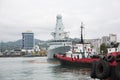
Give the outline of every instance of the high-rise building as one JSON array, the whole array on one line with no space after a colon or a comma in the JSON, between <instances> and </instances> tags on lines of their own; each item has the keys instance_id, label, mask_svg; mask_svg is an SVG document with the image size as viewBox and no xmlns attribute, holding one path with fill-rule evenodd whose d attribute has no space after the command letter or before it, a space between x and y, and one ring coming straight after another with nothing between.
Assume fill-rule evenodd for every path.
<instances>
[{"instance_id":1,"label":"high-rise building","mask_svg":"<svg viewBox=\"0 0 120 80\"><path fill-rule=\"evenodd\" d=\"M85 42L90 43L91 43L91 47L93 48L95 52L100 53L100 45L102 44L102 40L100 39L86 39Z\"/></svg>"},{"instance_id":2,"label":"high-rise building","mask_svg":"<svg viewBox=\"0 0 120 80\"><path fill-rule=\"evenodd\" d=\"M102 43L108 44L109 42L109 36L103 36L102 39Z\"/></svg>"},{"instance_id":3,"label":"high-rise building","mask_svg":"<svg viewBox=\"0 0 120 80\"><path fill-rule=\"evenodd\" d=\"M110 43L111 42L117 42L117 35L115 34L109 34Z\"/></svg>"},{"instance_id":4,"label":"high-rise building","mask_svg":"<svg viewBox=\"0 0 120 80\"><path fill-rule=\"evenodd\" d=\"M23 32L22 35L22 49L29 50L34 48L34 33L33 33L30 31L26 32Z\"/></svg>"}]
</instances>

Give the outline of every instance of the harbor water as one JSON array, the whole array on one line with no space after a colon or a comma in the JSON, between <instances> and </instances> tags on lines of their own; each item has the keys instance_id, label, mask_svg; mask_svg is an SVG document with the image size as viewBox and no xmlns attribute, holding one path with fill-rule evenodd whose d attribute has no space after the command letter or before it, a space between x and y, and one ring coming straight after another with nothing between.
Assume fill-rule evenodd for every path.
<instances>
[{"instance_id":1,"label":"harbor water","mask_svg":"<svg viewBox=\"0 0 120 80\"><path fill-rule=\"evenodd\" d=\"M55 62L51 61L53 62L47 60L47 57L16 57L12 58L8 57L9 58L0 58L0 80L95 80L90 78L90 69L84 68L77 68L65 67L60 65L59 62Z\"/></svg>"}]
</instances>

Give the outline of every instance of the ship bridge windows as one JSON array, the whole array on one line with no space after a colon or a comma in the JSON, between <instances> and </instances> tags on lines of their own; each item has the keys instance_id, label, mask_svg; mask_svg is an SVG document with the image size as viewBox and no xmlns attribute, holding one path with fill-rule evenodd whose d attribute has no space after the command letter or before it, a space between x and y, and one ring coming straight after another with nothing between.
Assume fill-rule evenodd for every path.
<instances>
[{"instance_id":1,"label":"ship bridge windows","mask_svg":"<svg viewBox=\"0 0 120 80\"><path fill-rule=\"evenodd\" d=\"M61 33L59 33L59 36L61 36Z\"/></svg>"},{"instance_id":2,"label":"ship bridge windows","mask_svg":"<svg viewBox=\"0 0 120 80\"><path fill-rule=\"evenodd\" d=\"M50 41L53 42L67 42L67 40L52 40L54 41Z\"/></svg>"},{"instance_id":3,"label":"ship bridge windows","mask_svg":"<svg viewBox=\"0 0 120 80\"><path fill-rule=\"evenodd\" d=\"M74 49L78 49L78 47L73 47Z\"/></svg>"},{"instance_id":4,"label":"ship bridge windows","mask_svg":"<svg viewBox=\"0 0 120 80\"><path fill-rule=\"evenodd\" d=\"M61 30L61 28L58 29Z\"/></svg>"}]
</instances>

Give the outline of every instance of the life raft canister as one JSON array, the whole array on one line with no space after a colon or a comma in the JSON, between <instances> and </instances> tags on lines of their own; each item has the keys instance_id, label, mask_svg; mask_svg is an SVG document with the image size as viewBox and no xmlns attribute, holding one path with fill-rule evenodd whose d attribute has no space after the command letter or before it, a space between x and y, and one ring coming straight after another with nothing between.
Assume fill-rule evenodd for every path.
<instances>
[{"instance_id":1,"label":"life raft canister","mask_svg":"<svg viewBox=\"0 0 120 80\"><path fill-rule=\"evenodd\" d=\"M117 54L116 57L116 62L120 62L120 54Z\"/></svg>"},{"instance_id":2,"label":"life raft canister","mask_svg":"<svg viewBox=\"0 0 120 80\"><path fill-rule=\"evenodd\" d=\"M92 65L91 72L90 74L91 78L97 78L96 73L96 67L97 61L93 61Z\"/></svg>"},{"instance_id":3,"label":"life raft canister","mask_svg":"<svg viewBox=\"0 0 120 80\"><path fill-rule=\"evenodd\" d=\"M109 77L110 73L110 68L109 63L103 60L99 60L96 65L96 74L97 78L101 79L105 79Z\"/></svg>"}]
</instances>

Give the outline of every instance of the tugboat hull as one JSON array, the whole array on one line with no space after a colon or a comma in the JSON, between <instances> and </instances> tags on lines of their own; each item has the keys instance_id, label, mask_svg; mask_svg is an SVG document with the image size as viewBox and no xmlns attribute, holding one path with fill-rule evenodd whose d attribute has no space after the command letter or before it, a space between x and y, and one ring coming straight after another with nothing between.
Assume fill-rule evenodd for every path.
<instances>
[{"instance_id":1,"label":"tugboat hull","mask_svg":"<svg viewBox=\"0 0 120 80\"><path fill-rule=\"evenodd\" d=\"M72 62L63 60L59 60L61 64L61 65L73 67L78 67L91 68L92 66L92 64L90 63L78 62Z\"/></svg>"},{"instance_id":2,"label":"tugboat hull","mask_svg":"<svg viewBox=\"0 0 120 80\"><path fill-rule=\"evenodd\" d=\"M67 57L64 55L58 54L54 57L60 61L61 65L75 67L80 67L91 68L92 66L93 61L99 60L99 58L79 58Z\"/></svg>"}]
</instances>

